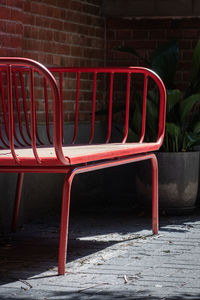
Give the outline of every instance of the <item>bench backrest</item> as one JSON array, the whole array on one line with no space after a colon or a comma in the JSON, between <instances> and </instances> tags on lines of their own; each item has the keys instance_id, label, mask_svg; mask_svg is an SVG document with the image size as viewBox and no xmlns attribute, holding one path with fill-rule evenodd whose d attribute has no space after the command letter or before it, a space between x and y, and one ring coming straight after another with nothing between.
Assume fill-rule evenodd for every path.
<instances>
[{"instance_id":1,"label":"bench backrest","mask_svg":"<svg viewBox=\"0 0 200 300\"><path fill-rule=\"evenodd\" d=\"M164 136L165 124L165 114L166 98L164 85L158 76L153 72L145 68L138 67L120 68L50 68L49 70L42 65L32 60L23 58L7 58L2 57L0 60L0 111L1 115L0 122L0 149L10 149L13 159L16 164L21 164L14 149L28 147L32 148L33 156L37 164L42 164L37 149L39 146L54 145L56 156L59 163L66 163L62 152L63 136L63 122L67 121L65 108L65 104L75 102L71 105L74 109L73 132L72 144L77 142L78 125L80 121L81 106L84 102L81 98L81 90L87 92L91 102L91 110L89 114L90 130L88 140L89 145L94 141L95 123L98 116L98 110L97 103L102 102L104 107L107 102L107 129L105 143L109 143L111 138L114 106L115 79L118 78L117 86L120 86L120 92L124 89L125 96L123 97L124 107L124 121L123 125L124 131L121 142L125 143L128 135L130 112L130 97L131 93L132 79L135 74L140 74L142 79L142 84L140 84L142 95L141 128L141 135L138 142L142 143L145 137L146 119L147 94L149 77L155 82L159 95L159 119L157 139L157 143L161 144ZM41 122L45 128L45 139L41 138L40 130L39 126ZM76 85L71 87L65 82L72 82L71 78ZM75 97L69 101L70 90ZM41 120L37 117L41 115L45 118ZM97 101L99 92L101 99ZM122 81L119 76L123 77ZM72 121L69 117L68 121Z\"/></svg>"},{"instance_id":2,"label":"bench backrest","mask_svg":"<svg viewBox=\"0 0 200 300\"><path fill-rule=\"evenodd\" d=\"M148 89L157 89L157 93L159 100L157 104L159 106L158 111L158 129L156 142L161 144L164 136L165 126L166 93L164 85L159 77L152 71L146 68L140 67L127 67L121 68L112 67L81 68L53 67L48 69L50 70L56 78L60 90L61 104L66 100L63 96L65 76L69 79L73 78L76 95L74 95L73 101L75 105L74 110L74 133L72 143L76 143L78 125L81 106L80 104L81 92L84 92L84 88L80 89L84 82L90 80L90 91L89 100L91 104L90 115L91 116L89 121L91 126L90 132L88 138L89 145L93 142L95 129L95 121L98 117L99 111L97 104L99 104L98 96L100 93L100 104L104 105L107 108L99 110L102 115L103 111L107 118L107 132L105 142L106 143L110 142L114 112L119 110L119 107L124 113L124 120L120 122L123 129L123 136L120 142L126 143L129 129L129 123L130 119L135 117L134 113L131 109L131 104L133 104L135 96L135 91L131 93L133 87L139 82L137 87L140 91L141 113L139 122L141 122L141 128L140 135L138 142L143 142L145 137L147 105L147 95ZM119 95L114 95L114 94L116 89ZM121 97L121 103L117 98ZM61 112L62 117L63 119L63 112ZM116 102L118 102L118 106L116 106ZM139 78L136 77L140 74ZM151 80L150 84L147 83Z\"/></svg>"}]
</instances>

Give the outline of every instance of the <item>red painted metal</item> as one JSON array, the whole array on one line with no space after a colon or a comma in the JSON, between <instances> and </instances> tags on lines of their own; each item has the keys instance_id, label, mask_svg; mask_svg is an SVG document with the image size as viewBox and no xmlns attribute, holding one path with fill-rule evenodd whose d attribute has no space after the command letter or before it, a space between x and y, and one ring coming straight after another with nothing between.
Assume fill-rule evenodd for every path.
<instances>
[{"instance_id":1,"label":"red painted metal","mask_svg":"<svg viewBox=\"0 0 200 300\"><path fill-rule=\"evenodd\" d=\"M159 224L158 223L158 167L157 158L154 153L151 158L152 172L152 229L154 234L158 234L158 228Z\"/></svg>"},{"instance_id":2,"label":"red painted metal","mask_svg":"<svg viewBox=\"0 0 200 300\"><path fill-rule=\"evenodd\" d=\"M145 134L146 118L146 110L147 94L147 90L148 78L146 74L144 76L144 85L143 100L142 118L142 124L141 137L139 142L142 143L144 139Z\"/></svg>"},{"instance_id":3,"label":"red painted metal","mask_svg":"<svg viewBox=\"0 0 200 300\"><path fill-rule=\"evenodd\" d=\"M30 140L31 140L31 135L29 127L28 115L27 106L25 91L24 82L22 69L21 71L20 69L19 73L20 79L21 89L23 101L24 117L25 117L26 133L27 133Z\"/></svg>"},{"instance_id":4,"label":"red painted metal","mask_svg":"<svg viewBox=\"0 0 200 300\"><path fill-rule=\"evenodd\" d=\"M5 100L5 94L3 86L2 70L0 73L0 84L1 92L2 104L2 108L4 120L5 129L7 137L7 139L9 135L8 130L8 125L7 114Z\"/></svg>"},{"instance_id":5,"label":"red painted metal","mask_svg":"<svg viewBox=\"0 0 200 300\"><path fill-rule=\"evenodd\" d=\"M74 130L74 134L72 142L73 145L75 142L77 137L78 125L78 120L79 104L79 99L80 83L80 72L77 72L77 85L76 90L77 88L76 93L76 101L75 116Z\"/></svg>"},{"instance_id":6,"label":"red painted metal","mask_svg":"<svg viewBox=\"0 0 200 300\"><path fill-rule=\"evenodd\" d=\"M61 108L61 126L62 140L63 138L63 73L60 73L59 76L60 88L60 92Z\"/></svg>"},{"instance_id":7,"label":"red painted metal","mask_svg":"<svg viewBox=\"0 0 200 300\"><path fill-rule=\"evenodd\" d=\"M34 84L33 69L31 69L30 74L30 98L31 106L30 104L31 112L31 135L32 147L33 153L38 164L41 164L41 161L38 155L36 147L36 117L35 106L34 89Z\"/></svg>"},{"instance_id":8,"label":"red painted metal","mask_svg":"<svg viewBox=\"0 0 200 300\"><path fill-rule=\"evenodd\" d=\"M91 128L91 133L89 141L89 144L91 144L93 140L94 136L94 132L95 120L95 109L96 93L97 77L97 72L94 72L93 90L92 108L92 113Z\"/></svg>"},{"instance_id":9,"label":"red painted metal","mask_svg":"<svg viewBox=\"0 0 200 300\"><path fill-rule=\"evenodd\" d=\"M12 89L12 78L11 65L8 65L7 79L8 79L7 91L8 97L8 110L9 128L9 139L10 149L14 160L16 164L20 164L19 160L15 152L14 143L14 125L13 110L13 106Z\"/></svg>"},{"instance_id":10,"label":"red painted metal","mask_svg":"<svg viewBox=\"0 0 200 300\"><path fill-rule=\"evenodd\" d=\"M122 143L125 143L127 139L129 126L129 116L130 100L130 88L131 74L129 71L127 74L127 81L126 98L126 104L125 121L125 126L124 137Z\"/></svg>"},{"instance_id":11,"label":"red painted metal","mask_svg":"<svg viewBox=\"0 0 200 300\"><path fill-rule=\"evenodd\" d=\"M106 143L109 143L111 135L112 118L112 108L113 92L113 84L114 74L115 73L111 72L110 77L110 84L109 99L109 108L108 123L108 132L107 136Z\"/></svg>"},{"instance_id":12,"label":"red painted metal","mask_svg":"<svg viewBox=\"0 0 200 300\"><path fill-rule=\"evenodd\" d=\"M17 82L16 71L13 71L14 85L16 101L16 106L17 110L18 120L19 124L18 122L21 137L23 141L24 141L26 145L30 145L27 141L24 136L22 125L21 113L19 101L18 86ZM23 146L23 144L19 141L17 137L16 131L15 129L15 134L14 132L17 141L19 145Z\"/></svg>"},{"instance_id":13,"label":"red painted metal","mask_svg":"<svg viewBox=\"0 0 200 300\"><path fill-rule=\"evenodd\" d=\"M44 90L45 106L45 114L46 120L45 118L46 122L46 131L48 140L51 145L52 143L50 135L49 122L49 115L48 111L49 113L48 102L47 86L46 78L44 78Z\"/></svg>"},{"instance_id":14,"label":"red painted metal","mask_svg":"<svg viewBox=\"0 0 200 300\"><path fill-rule=\"evenodd\" d=\"M62 208L58 274L65 274L65 268L70 199L70 191L73 178L77 174L130 163L142 160L151 160L152 170L152 225L153 233L158 233L158 170L156 157L152 152L159 149L164 138L166 97L165 88L159 77L153 71L140 67L118 68L54 68L47 69L40 64L32 60L23 58L9 58L1 57L0 62L0 74L1 108L2 116L0 126L0 171L18 173L18 180L15 205L15 210L13 218L13 229L16 230L24 173L66 173L63 192ZM136 74L142 74L144 79L141 130L141 136L138 143L127 143L129 124L130 96L131 82ZM118 74L123 74L127 75L126 86L125 109L124 135L121 143L111 143L114 85L114 81ZM96 107L99 75L109 75L108 100L108 121L105 144L93 144L95 133ZM88 140L88 144L86 148L77 144L80 105L82 88L81 82L83 75L93 76L90 129ZM155 82L160 94L160 108L157 141L149 143L144 142L146 122L146 112L148 81L149 77ZM67 74L76 80L74 131L71 145L64 145L63 119L63 103L65 95L64 88ZM36 98L43 93L43 99L38 100L44 102L46 134L46 140L42 140L38 134ZM53 123L49 117L49 113L53 113ZM42 78L44 84L40 84L38 77ZM42 93L36 93L39 89L43 89ZM53 135L51 138L51 125L53 129ZM54 105L49 105L51 100Z\"/></svg>"}]
</instances>

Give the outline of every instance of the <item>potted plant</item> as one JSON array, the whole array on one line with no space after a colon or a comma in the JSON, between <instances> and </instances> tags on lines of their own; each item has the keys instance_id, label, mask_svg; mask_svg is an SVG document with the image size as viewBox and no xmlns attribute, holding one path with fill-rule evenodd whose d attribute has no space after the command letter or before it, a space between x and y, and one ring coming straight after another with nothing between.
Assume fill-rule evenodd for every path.
<instances>
[{"instance_id":1,"label":"potted plant","mask_svg":"<svg viewBox=\"0 0 200 300\"><path fill-rule=\"evenodd\" d=\"M160 207L163 211L174 212L187 212L194 209L197 196L199 180L198 178L199 172L199 151L195 151L195 146L200 145L200 42L199 40L194 50L190 80L188 87L184 94L179 90L175 88L174 80L178 59L179 48L177 41L172 41L165 44L154 51L149 61L141 57L134 49L125 47L118 47L118 50L131 53L139 57L152 69L161 77L166 87L167 93L166 124L165 136L162 147L158 153L159 175L159 199ZM155 136L157 128L151 128L151 120L158 117L157 105L155 105L159 99L158 95L156 90L152 90L148 93L147 110L147 120L149 131L146 138L148 140L148 135ZM151 188L151 183L143 180L144 175L147 171L144 164L136 176L136 181L139 193L139 197L146 206L150 202ZM140 131L137 120L135 119L130 123L129 136L129 140L135 139ZM139 105L136 108L138 114L141 113ZM142 171L142 176L139 175ZM145 178L148 180L149 176Z\"/></svg>"}]
</instances>

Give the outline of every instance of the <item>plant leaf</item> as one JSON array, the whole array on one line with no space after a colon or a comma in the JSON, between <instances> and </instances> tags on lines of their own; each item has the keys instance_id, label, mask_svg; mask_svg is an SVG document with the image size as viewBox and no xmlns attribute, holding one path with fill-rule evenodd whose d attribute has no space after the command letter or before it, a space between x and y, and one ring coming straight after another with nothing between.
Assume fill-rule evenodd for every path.
<instances>
[{"instance_id":1,"label":"plant leaf","mask_svg":"<svg viewBox=\"0 0 200 300\"><path fill-rule=\"evenodd\" d=\"M167 113L171 113L170 112L174 107L180 100L182 95L181 94L180 90L174 89L176 90L167 90L167 108L166 106Z\"/></svg>"},{"instance_id":2,"label":"plant leaf","mask_svg":"<svg viewBox=\"0 0 200 300\"><path fill-rule=\"evenodd\" d=\"M171 137L175 138L179 137L180 133L181 133L181 129L179 125L172 123L166 122L166 130Z\"/></svg>"},{"instance_id":3,"label":"plant leaf","mask_svg":"<svg viewBox=\"0 0 200 300\"><path fill-rule=\"evenodd\" d=\"M118 51L125 52L133 55L137 57L141 60L146 64L149 66L150 66L150 62L144 57L139 54L134 48L130 47L122 46L117 47L113 48Z\"/></svg>"},{"instance_id":4,"label":"plant leaf","mask_svg":"<svg viewBox=\"0 0 200 300\"><path fill-rule=\"evenodd\" d=\"M129 123L129 128L130 126L132 130L138 135L140 134L141 130L142 110L141 112L140 102L138 98L137 101L135 101L133 112L134 112L131 116L130 114Z\"/></svg>"},{"instance_id":5,"label":"plant leaf","mask_svg":"<svg viewBox=\"0 0 200 300\"><path fill-rule=\"evenodd\" d=\"M200 135L200 121L198 121L194 126L193 133L196 134Z\"/></svg>"},{"instance_id":6,"label":"plant leaf","mask_svg":"<svg viewBox=\"0 0 200 300\"><path fill-rule=\"evenodd\" d=\"M171 41L167 43L156 49L153 53L151 59L151 68L160 76L164 83L167 89L173 89L174 87L174 78L176 70L176 65L177 67L179 49L177 41Z\"/></svg>"},{"instance_id":7,"label":"plant leaf","mask_svg":"<svg viewBox=\"0 0 200 300\"><path fill-rule=\"evenodd\" d=\"M146 120L147 126L146 126L148 131L147 134L151 136L153 139L156 138L158 131L158 119L159 113L158 108L158 104L154 103L157 101L154 102L148 99L147 99L146 116Z\"/></svg>"},{"instance_id":8,"label":"plant leaf","mask_svg":"<svg viewBox=\"0 0 200 300\"><path fill-rule=\"evenodd\" d=\"M166 138L164 139L168 138L168 147L167 147L170 151L174 152L178 152L179 150L179 144L182 139L182 136L181 127L177 124L166 122Z\"/></svg>"},{"instance_id":9,"label":"plant leaf","mask_svg":"<svg viewBox=\"0 0 200 300\"><path fill-rule=\"evenodd\" d=\"M193 108L196 103L200 103L200 94L196 94L192 95L188 97L181 102L180 109L180 116L181 124L185 119L191 112Z\"/></svg>"},{"instance_id":10,"label":"plant leaf","mask_svg":"<svg viewBox=\"0 0 200 300\"><path fill-rule=\"evenodd\" d=\"M197 43L196 47L195 47L192 60L192 64L191 79L191 83L193 83L197 80L199 80L200 66L200 39Z\"/></svg>"},{"instance_id":11,"label":"plant leaf","mask_svg":"<svg viewBox=\"0 0 200 300\"><path fill-rule=\"evenodd\" d=\"M200 136L191 132L185 132L185 147L184 151L190 150L193 146L195 146L200 145Z\"/></svg>"},{"instance_id":12,"label":"plant leaf","mask_svg":"<svg viewBox=\"0 0 200 300\"><path fill-rule=\"evenodd\" d=\"M127 142L137 142L139 139L138 133L137 135L129 126L128 133Z\"/></svg>"}]
</instances>

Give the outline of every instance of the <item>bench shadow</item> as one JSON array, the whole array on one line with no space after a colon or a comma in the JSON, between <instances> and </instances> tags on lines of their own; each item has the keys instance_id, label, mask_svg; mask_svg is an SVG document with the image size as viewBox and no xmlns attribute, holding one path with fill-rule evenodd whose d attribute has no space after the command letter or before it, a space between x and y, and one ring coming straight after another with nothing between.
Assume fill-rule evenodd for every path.
<instances>
[{"instance_id":1,"label":"bench shadow","mask_svg":"<svg viewBox=\"0 0 200 300\"><path fill-rule=\"evenodd\" d=\"M59 241L59 217L52 221L43 220L40 225L28 225L28 229L26 228L14 234L10 234L6 236L0 236L0 285L19 280L25 280L36 275L42 278L46 276L57 276L58 251ZM147 215L140 217L128 214L128 218L123 213L120 217L118 214L112 215L94 215L89 217L87 214L80 220L79 216L72 217L70 222L68 248L67 261L69 263L81 259L105 249L115 244L118 244L129 239L137 239L140 231L146 229L145 235L151 235L151 217ZM185 232L189 231L189 227L192 226L192 222L199 221L200 216L199 212L197 215L176 217L161 217L160 224L160 230L168 232ZM97 235L101 237L108 235L105 239L96 240L92 238ZM109 239L109 235L115 234L116 232L119 237ZM41 274L47 271L52 271L48 274ZM35 228L37 229L35 233Z\"/></svg>"},{"instance_id":2,"label":"bench shadow","mask_svg":"<svg viewBox=\"0 0 200 300\"><path fill-rule=\"evenodd\" d=\"M186 294L165 296L162 295L158 296L154 296L149 293L151 292L147 290L137 291L132 290L127 291L123 291L112 289L106 290L105 288L101 290L99 286L98 290L89 291L84 289L76 292L62 292L60 291L46 292L44 298L39 298L42 297L41 293L36 290L31 295L32 300L44 299L53 300L63 299L68 300L66 299L75 300L81 300L85 299L102 300L122 299L133 300L135 299L140 300L192 300L196 300L200 299L200 294ZM15 296L9 295L1 295L1 300L22 300L21 296L13 295ZM26 296L23 296L23 300L30 300L30 294Z\"/></svg>"},{"instance_id":3,"label":"bench shadow","mask_svg":"<svg viewBox=\"0 0 200 300\"><path fill-rule=\"evenodd\" d=\"M38 275L42 278L46 276L57 276L58 253L59 241L59 223L57 218L53 225L49 223L49 227L45 220L38 225L29 225L15 234L9 234L6 236L0 236L0 285L15 281L22 280ZM135 233L145 226L139 220L135 220L135 222L130 221L126 226L119 222L119 218L107 215L107 217L103 219L99 215L95 221L95 216L89 219L85 216L84 221L79 222L79 226L77 227L79 216L75 216L70 223L68 246L67 263L80 259L83 259L88 256L112 246L126 241L138 238L138 234ZM151 220L148 220L149 226L147 226L151 236ZM95 240L94 236L106 237L105 239ZM109 235L116 234L117 233L118 237L109 239ZM47 271L51 271L50 275L42 274Z\"/></svg>"},{"instance_id":4,"label":"bench shadow","mask_svg":"<svg viewBox=\"0 0 200 300\"><path fill-rule=\"evenodd\" d=\"M169 216L160 216L160 230L162 230L164 232L188 233L193 226L192 224L196 222L199 222L200 218L200 211L196 209L195 213L189 215Z\"/></svg>"}]
</instances>

